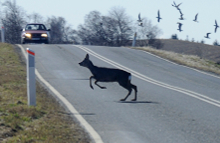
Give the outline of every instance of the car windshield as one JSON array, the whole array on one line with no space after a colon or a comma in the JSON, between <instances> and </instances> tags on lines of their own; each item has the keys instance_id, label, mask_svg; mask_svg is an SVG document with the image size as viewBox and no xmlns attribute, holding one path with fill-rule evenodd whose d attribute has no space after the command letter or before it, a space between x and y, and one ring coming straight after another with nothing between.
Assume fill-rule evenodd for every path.
<instances>
[{"instance_id":1,"label":"car windshield","mask_svg":"<svg viewBox=\"0 0 220 143\"><path fill-rule=\"evenodd\" d=\"M25 30L46 30L46 27L44 25L40 24L30 24L26 26Z\"/></svg>"}]
</instances>

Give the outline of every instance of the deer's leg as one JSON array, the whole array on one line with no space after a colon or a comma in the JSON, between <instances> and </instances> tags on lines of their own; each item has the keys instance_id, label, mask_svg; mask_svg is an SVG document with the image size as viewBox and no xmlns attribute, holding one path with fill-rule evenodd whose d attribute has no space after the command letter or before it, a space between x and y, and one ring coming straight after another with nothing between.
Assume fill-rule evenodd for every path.
<instances>
[{"instance_id":1,"label":"deer's leg","mask_svg":"<svg viewBox=\"0 0 220 143\"><path fill-rule=\"evenodd\" d=\"M129 91L126 97L125 98L120 100L121 101L125 101L131 93L131 92L133 88L135 92L135 96L133 100L132 98L132 101L136 101L137 99L137 87L129 82L131 81L129 80L127 81L119 81L119 84L123 87Z\"/></svg>"},{"instance_id":2,"label":"deer's leg","mask_svg":"<svg viewBox=\"0 0 220 143\"><path fill-rule=\"evenodd\" d=\"M136 86L132 84L131 83L131 88L133 88L135 92L135 97L136 98L132 99L132 101L136 101L137 99L137 86Z\"/></svg>"},{"instance_id":3,"label":"deer's leg","mask_svg":"<svg viewBox=\"0 0 220 143\"><path fill-rule=\"evenodd\" d=\"M103 87L97 84L98 80L97 81L96 79L95 84L102 89L106 89L106 87Z\"/></svg>"},{"instance_id":4,"label":"deer's leg","mask_svg":"<svg viewBox=\"0 0 220 143\"><path fill-rule=\"evenodd\" d=\"M128 89L129 92L128 93L126 97L120 100L121 101L125 101L131 93L132 89Z\"/></svg>"},{"instance_id":5,"label":"deer's leg","mask_svg":"<svg viewBox=\"0 0 220 143\"><path fill-rule=\"evenodd\" d=\"M92 78L94 78L94 76L91 76L90 79L90 86L93 90L94 89L92 85Z\"/></svg>"},{"instance_id":6,"label":"deer's leg","mask_svg":"<svg viewBox=\"0 0 220 143\"><path fill-rule=\"evenodd\" d=\"M119 101L125 101L131 93L132 89L131 86L130 81L119 81L118 83L123 87L128 90L128 93L125 98L124 98Z\"/></svg>"}]
</instances>

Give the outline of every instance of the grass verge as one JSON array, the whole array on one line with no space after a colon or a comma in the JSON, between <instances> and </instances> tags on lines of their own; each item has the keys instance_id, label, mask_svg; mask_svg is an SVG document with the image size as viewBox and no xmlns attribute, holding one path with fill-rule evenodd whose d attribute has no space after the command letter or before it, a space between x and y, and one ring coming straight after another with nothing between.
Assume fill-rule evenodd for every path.
<instances>
[{"instance_id":1,"label":"grass verge","mask_svg":"<svg viewBox=\"0 0 220 143\"><path fill-rule=\"evenodd\" d=\"M27 106L27 96L26 73L26 67L19 57L19 56L15 51L13 45L2 43L0 43L0 142L5 143L3 142L11 143L17 142L30 143L34 142L63 143L75 143L73 142L81 143L85 143L90 142L89 137L73 119L59 104L38 82L36 88L37 106L33 107Z\"/></svg>"},{"instance_id":2,"label":"grass verge","mask_svg":"<svg viewBox=\"0 0 220 143\"><path fill-rule=\"evenodd\" d=\"M220 75L220 65L212 61L205 59L203 59L197 56L191 55L186 55L173 52L162 50L152 49L154 48L148 47L129 47L129 48L141 50L146 51L153 54L168 60L182 65L194 68L200 70L212 73L219 75Z\"/></svg>"}]
</instances>

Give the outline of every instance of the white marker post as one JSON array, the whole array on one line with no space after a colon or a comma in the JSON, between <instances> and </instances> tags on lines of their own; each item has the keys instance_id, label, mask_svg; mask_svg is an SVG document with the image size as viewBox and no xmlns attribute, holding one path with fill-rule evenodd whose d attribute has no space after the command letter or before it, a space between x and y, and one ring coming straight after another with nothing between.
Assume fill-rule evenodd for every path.
<instances>
[{"instance_id":1,"label":"white marker post","mask_svg":"<svg viewBox=\"0 0 220 143\"><path fill-rule=\"evenodd\" d=\"M28 54L27 59L27 85L28 101L28 105L31 106L36 106L36 86L35 82L36 84L35 79L35 52L32 50L28 48L26 49Z\"/></svg>"},{"instance_id":2,"label":"white marker post","mask_svg":"<svg viewBox=\"0 0 220 143\"><path fill-rule=\"evenodd\" d=\"M132 47L135 47L136 43L136 41L137 33L135 31L134 38L132 43Z\"/></svg>"}]
</instances>

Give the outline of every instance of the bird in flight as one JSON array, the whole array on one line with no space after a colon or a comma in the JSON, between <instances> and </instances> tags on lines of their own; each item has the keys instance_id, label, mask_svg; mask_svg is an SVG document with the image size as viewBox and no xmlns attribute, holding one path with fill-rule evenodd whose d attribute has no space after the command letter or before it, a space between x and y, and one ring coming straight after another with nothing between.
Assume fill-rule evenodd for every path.
<instances>
[{"instance_id":1,"label":"bird in flight","mask_svg":"<svg viewBox=\"0 0 220 143\"><path fill-rule=\"evenodd\" d=\"M177 6L175 5L177 4L173 1L174 4L170 4L174 7Z\"/></svg>"},{"instance_id":2,"label":"bird in flight","mask_svg":"<svg viewBox=\"0 0 220 143\"><path fill-rule=\"evenodd\" d=\"M143 27L143 22L139 22L138 25L142 27Z\"/></svg>"},{"instance_id":3,"label":"bird in flight","mask_svg":"<svg viewBox=\"0 0 220 143\"><path fill-rule=\"evenodd\" d=\"M192 21L199 22L197 20L198 16L198 12L195 16L195 19Z\"/></svg>"},{"instance_id":4,"label":"bird in flight","mask_svg":"<svg viewBox=\"0 0 220 143\"><path fill-rule=\"evenodd\" d=\"M141 16L139 12L138 19L137 21L140 22L142 22L143 19L141 19Z\"/></svg>"},{"instance_id":5,"label":"bird in flight","mask_svg":"<svg viewBox=\"0 0 220 143\"><path fill-rule=\"evenodd\" d=\"M180 18L178 19L183 20L184 20L183 15L181 11L182 10L179 10L180 14Z\"/></svg>"},{"instance_id":6,"label":"bird in flight","mask_svg":"<svg viewBox=\"0 0 220 143\"><path fill-rule=\"evenodd\" d=\"M179 22L176 24L179 24L178 27L177 31L178 29L180 33L182 31L183 31L181 28L183 24Z\"/></svg>"},{"instance_id":7,"label":"bird in flight","mask_svg":"<svg viewBox=\"0 0 220 143\"><path fill-rule=\"evenodd\" d=\"M162 19L160 16L160 11L158 9L158 16L156 17L158 20L159 23L161 18Z\"/></svg>"},{"instance_id":8,"label":"bird in flight","mask_svg":"<svg viewBox=\"0 0 220 143\"><path fill-rule=\"evenodd\" d=\"M215 26L214 24L215 28L215 34L217 31L218 26L219 27L216 20L215 21Z\"/></svg>"},{"instance_id":9,"label":"bird in flight","mask_svg":"<svg viewBox=\"0 0 220 143\"><path fill-rule=\"evenodd\" d=\"M177 10L180 10L179 6L182 4L183 3L181 3L177 5L176 4L174 1L173 2L172 6L177 8Z\"/></svg>"},{"instance_id":10,"label":"bird in flight","mask_svg":"<svg viewBox=\"0 0 220 143\"><path fill-rule=\"evenodd\" d=\"M212 33L207 33L205 37L204 35L205 38L210 39L209 34L210 34Z\"/></svg>"}]
</instances>

